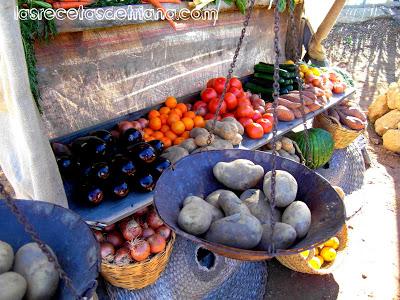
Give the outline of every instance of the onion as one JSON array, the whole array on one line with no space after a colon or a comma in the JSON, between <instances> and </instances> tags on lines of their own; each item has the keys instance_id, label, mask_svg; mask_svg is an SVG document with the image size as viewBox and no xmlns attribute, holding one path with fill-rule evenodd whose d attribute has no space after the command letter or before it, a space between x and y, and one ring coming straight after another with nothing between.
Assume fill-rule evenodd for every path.
<instances>
[{"instance_id":1,"label":"onion","mask_svg":"<svg viewBox=\"0 0 400 300\"><path fill-rule=\"evenodd\" d=\"M115 224L112 224L107 226L104 228L105 233L106 232L110 232L114 230L115 230Z\"/></svg>"},{"instance_id":2,"label":"onion","mask_svg":"<svg viewBox=\"0 0 400 300\"><path fill-rule=\"evenodd\" d=\"M140 122L136 121L132 121L131 123L133 127L134 128L138 130L142 130L143 128Z\"/></svg>"},{"instance_id":3,"label":"onion","mask_svg":"<svg viewBox=\"0 0 400 300\"><path fill-rule=\"evenodd\" d=\"M92 230L95 237L98 242L100 242L100 243L105 241L105 240L104 236L102 232L98 230Z\"/></svg>"},{"instance_id":4,"label":"onion","mask_svg":"<svg viewBox=\"0 0 400 300\"><path fill-rule=\"evenodd\" d=\"M192 107L192 104L188 103L186 103L187 110L190 111L191 111Z\"/></svg>"},{"instance_id":5,"label":"onion","mask_svg":"<svg viewBox=\"0 0 400 300\"><path fill-rule=\"evenodd\" d=\"M156 229L164 224L163 222L155 211L156 210L152 210L148 213L146 221L149 226L154 229Z\"/></svg>"},{"instance_id":6,"label":"onion","mask_svg":"<svg viewBox=\"0 0 400 300\"><path fill-rule=\"evenodd\" d=\"M131 241L135 239L141 235L143 230L142 228L135 219L131 218L133 219L127 220L125 220L119 223L119 226L121 230L123 236L126 240Z\"/></svg>"},{"instance_id":7,"label":"onion","mask_svg":"<svg viewBox=\"0 0 400 300\"><path fill-rule=\"evenodd\" d=\"M124 265L128 264L132 261L132 257L131 257L129 248L125 247L121 247L123 248L118 249L116 253L115 252L114 262L115 264L120 265Z\"/></svg>"},{"instance_id":8,"label":"onion","mask_svg":"<svg viewBox=\"0 0 400 300\"><path fill-rule=\"evenodd\" d=\"M147 207L145 207L137 211L133 214L133 217L136 218L140 217L146 214L147 212L148 214L149 208Z\"/></svg>"},{"instance_id":9,"label":"onion","mask_svg":"<svg viewBox=\"0 0 400 300\"><path fill-rule=\"evenodd\" d=\"M106 238L107 242L111 243L113 246L117 248L122 246L123 245L125 241L124 241L123 237L120 232L116 231L111 231L113 232L108 233Z\"/></svg>"},{"instance_id":10,"label":"onion","mask_svg":"<svg viewBox=\"0 0 400 300\"><path fill-rule=\"evenodd\" d=\"M165 249L166 245L166 241L161 235L156 233L148 238L147 240L150 245L150 249L151 253L159 253L163 251Z\"/></svg>"},{"instance_id":11,"label":"onion","mask_svg":"<svg viewBox=\"0 0 400 300\"><path fill-rule=\"evenodd\" d=\"M142 129L146 128L149 123L150 122L146 119L144 118L140 118L136 121L139 122L141 125Z\"/></svg>"},{"instance_id":12,"label":"onion","mask_svg":"<svg viewBox=\"0 0 400 300\"><path fill-rule=\"evenodd\" d=\"M102 259L103 259L110 262L113 260L113 257L115 253L115 249L113 245L112 244L107 242L102 242L104 243L100 243L100 251Z\"/></svg>"},{"instance_id":13,"label":"onion","mask_svg":"<svg viewBox=\"0 0 400 300\"><path fill-rule=\"evenodd\" d=\"M167 227L164 225L160 227L156 230L156 233L160 235L166 240L168 240L168 238L169 238L171 234L171 230Z\"/></svg>"},{"instance_id":14,"label":"onion","mask_svg":"<svg viewBox=\"0 0 400 300\"><path fill-rule=\"evenodd\" d=\"M246 98L249 98L250 99L252 95L251 91L246 91L245 94Z\"/></svg>"},{"instance_id":15,"label":"onion","mask_svg":"<svg viewBox=\"0 0 400 300\"><path fill-rule=\"evenodd\" d=\"M142 236L143 238L147 238L156 233L155 232L152 228L145 228L143 231Z\"/></svg>"},{"instance_id":16,"label":"onion","mask_svg":"<svg viewBox=\"0 0 400 300\"><path fill-rule=\"evenodd\" d=\"M207 109L204 107L199 107L196 112L196 115L203 116L205 116L207 113Z\"/></svg>"},{"instance_id":17,"label":"onion","mask_svg":"<svg viewBox=\"0 0 400 300\"><path fill-rule=\"evenodd\" d=\"M139 262L144 260L148 258L150 256L151 250L150 244L146 241L145 240L137 239L131 243L130 250L131 257L135 260Z\"/></svg>"},{"instance_id":18,"label":"onion","mask_svg":"<svg viewBox=\"0 0 400 300\"><path fill-rule=\"evenodd\" d=\"M261 98L260 97L258 94L255 94L251 95L250 99L252 102L257 100Z\"/></svg>"},{"instance_id":19,"label":"onion","mask_svg":"<svg viewBox=\"0 0 400 300\"><path fill-rule=\"evenodd\" d=\"M133 128L134 128L132 124L130 123L132 122L127 121L123 121L118 124L118 128L121 133L123 133L127 130Z\"/></svg>"},{"instance_id":20,"label":"onion","mask_svg":"<svg viewBox=\"0 0 400 300\"><path fill-rule=\"evenodd\" d=\"M265 114L265 110L264 106L260 106L257 108L255 109L258 110L262 115Z\"/></svg>"}]
</instances>

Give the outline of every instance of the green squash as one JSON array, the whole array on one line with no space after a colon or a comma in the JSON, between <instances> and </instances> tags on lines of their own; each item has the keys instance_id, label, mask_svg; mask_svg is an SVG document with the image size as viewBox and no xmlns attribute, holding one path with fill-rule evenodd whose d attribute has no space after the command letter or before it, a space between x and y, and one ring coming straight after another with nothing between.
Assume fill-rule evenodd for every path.
<instances>
[{"instance_id":1,"label":"green squash","mask_svg":"<svg viewBox=\"0 0 400 300\"><path fill-rule=\"evenodd\" d=\"M306 140L303 132L298 132L290 136L294 141L298 144L299 148L307 162L306 164L309 168L314 169L320 168L328 162L331 158L333 153L334 147L334 142L332 136L328 131L318 128L312 128L308 130L309 136L309 153L307 153Z\"/></svg>"}]
</instances>

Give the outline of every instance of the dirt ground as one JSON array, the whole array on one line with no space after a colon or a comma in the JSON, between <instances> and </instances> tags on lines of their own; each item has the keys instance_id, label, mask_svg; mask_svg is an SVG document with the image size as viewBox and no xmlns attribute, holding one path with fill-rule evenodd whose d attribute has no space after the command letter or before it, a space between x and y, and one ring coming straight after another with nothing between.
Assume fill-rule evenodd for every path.
<instances>
[{"instance_id":1,"label":"dirt ground","mask_svg":"<svg viewBox=\"0 0 400 300\"><path fill-rule=\"evenodd\" d=\"M346 255L331 275L321 276L308 275L292 272L280 265L275 261L270 261L268 270L269 278L265 299L400 299L399 285L400 179L400 156L386 151L382 146L380 139L370 127L368 131L369 141L367 150L371 159L371 166L365 174L365 184L358 195L364 198L362 209L348 221L350 239ZM390 19L379 19L356 24L337 24L325 43L330 62L345 69L353 76L358 93L354 99L359 99L360 104L365 110L378 93L385 90L389 83L400 79L400 24Z\"/></svg>"}]
</instances>

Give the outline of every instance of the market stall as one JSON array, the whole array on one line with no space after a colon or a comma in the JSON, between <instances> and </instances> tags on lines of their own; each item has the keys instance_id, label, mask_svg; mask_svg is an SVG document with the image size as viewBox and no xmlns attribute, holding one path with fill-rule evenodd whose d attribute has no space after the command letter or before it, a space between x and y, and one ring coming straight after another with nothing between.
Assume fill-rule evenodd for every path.
<instances>
[{"instance_id":1,"label":"market stall","mask_svg":"<svg viewBox=\"0 0 400 300\"><path fill-rule=\"evenodd\" d=\"M69 208L90 226L100 249L102 278L106 281L107 294L143 299L173 279L166 272L182 273L185 267L171 269L167 263L174 260L175 247L189 248L198 245L189 255L187 266L195 259L199 265L212 270L216 259L233 264L232 274L252 271L265 277L265 266L260 263L251 266L237 261L261 261L277 257L282 264L296 271L315 274L329 273L337 258L342 257L347 244L346 216L343 189L333 186L314 170L328 167L335 150L346 148L362 133L366 125L366 116L349 97L355 92L350 75L335 67L320 68L300 60L298 37L303 5L279 0L275 4L249 1L244 18L238 11L223 7L216 26L209 21L188 20L174 32L166 22L126 23L81 21L56 23L59 32L50 43L37 43L35 47L37 79L46 130L63 182ZM203 297L212 296L217 286L228 286L235 277L222 274L227 267L221 267L214 285L196 292ZM53 8L69 3L49 1ZM57 245L45 240L56 252ZM66 253L56 253L59 259Z\"/></svg>"}]
</instances>

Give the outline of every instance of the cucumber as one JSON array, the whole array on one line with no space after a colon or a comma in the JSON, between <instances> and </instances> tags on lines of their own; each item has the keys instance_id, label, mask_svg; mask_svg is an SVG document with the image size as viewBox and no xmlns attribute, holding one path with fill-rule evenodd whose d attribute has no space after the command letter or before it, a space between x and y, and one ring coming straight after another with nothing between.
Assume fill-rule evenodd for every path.
<instances>
[{"instance_id":1,"label":"cucumber","mask_svg":"<svg viewBox=\"0 0 400 300\"><path fill-rule=\"evenodd\" d=\"M270 81L271 83L271 85L274 81L273 74L257 73L255 73L254 76L256 78L265 79L263 80ZM286 83L286 80L282 78L281 77L278 81L279 83L284 84Z\"/></svg>"},{"instance_id":2,"label":"cucumber","mask_svg":"<svg viewBox=\"0 0 400 300\"><path fill-rule=\"evenodd\" d=\"M253 82L248 82L245 84L245 88L249 90L253 93L258 94L260 93L265 94L271 94L273 93L273 89L271 88L264 87L257 84Z\"/></svg>"},{"instance_id":3,"label":"cucumber","mask_svg":"<svg viewBox=\"0 0 400 300\"><path fill-rule=\"evenodd\" d=\"M291 91L293 91L294 87L293 89L293 85L288 85L284 87L290 92Z\"/></svg>"},{"instance_id":4,"label":"cucumber","mask_svg":"<svg viewBox=\"0 0 400 300\"><path fill-rule=\"evenodd\" d=\"M295 65L291 64L279 64L279 68L290 72L294 72L295 70ZM274 67L274 65L269 63L259 62L259 64L270 66Z\"/></svg>"},{"instance_id":5,"label":"cucumber","mask_svg":"<svg viewBox=\"0 0 400 300\"><path fill-rule=\"evenodd\" d=\"M274 68L275 67L266 65L260 64L258 64L254 66L254 69L256 73L261 73L274 74ZM292 77L293 77L292 73L282 69L279 69L279 74L280 76L285 78L288 79Z\"/></svg>"}]
</instances>

